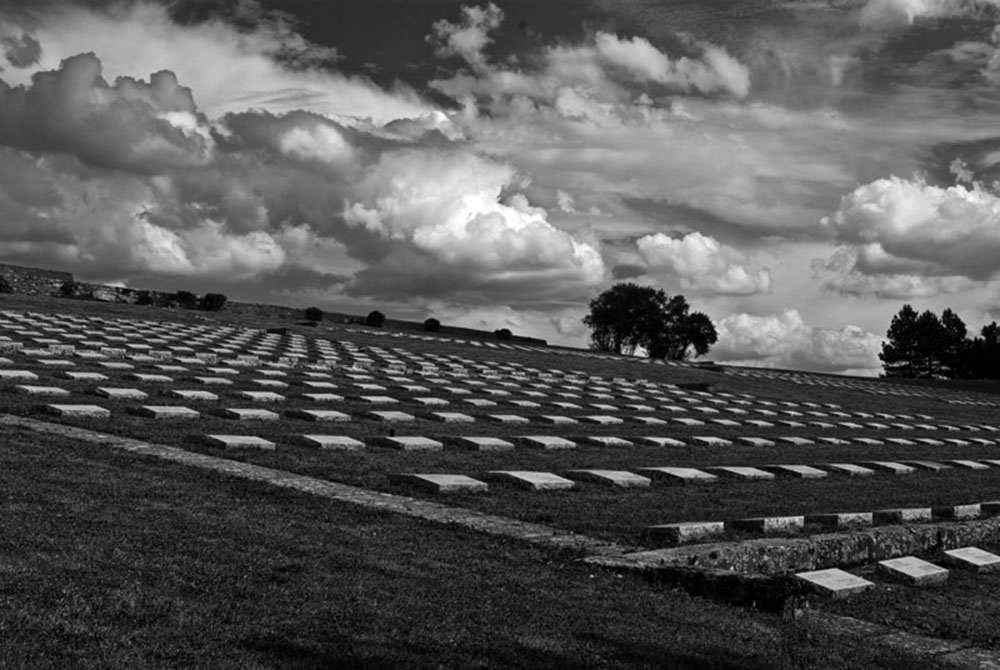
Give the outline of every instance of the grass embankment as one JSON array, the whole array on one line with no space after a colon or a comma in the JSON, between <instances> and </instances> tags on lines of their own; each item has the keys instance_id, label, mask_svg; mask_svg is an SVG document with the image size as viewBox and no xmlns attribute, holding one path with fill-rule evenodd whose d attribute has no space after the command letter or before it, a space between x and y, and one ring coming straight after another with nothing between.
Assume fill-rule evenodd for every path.
<instances>
[{"instance_id":1,"label":"grass embankment","mask_svg":"<svg viewBox=\"0 0 1000 670\"><path fill-rule=\"evenodd\" d=\"M0 518L0 553L4 578L0 582L0 668L35 670L77 668L405 668L409 667L820 668L903 667L891 658L835 640L814 636L772 616L728 608L610 572L592 572L573 562L519 544L336 503L42 435L11 430L0 445L0 482L4 511Z\"/></svg>"}]
</instances>

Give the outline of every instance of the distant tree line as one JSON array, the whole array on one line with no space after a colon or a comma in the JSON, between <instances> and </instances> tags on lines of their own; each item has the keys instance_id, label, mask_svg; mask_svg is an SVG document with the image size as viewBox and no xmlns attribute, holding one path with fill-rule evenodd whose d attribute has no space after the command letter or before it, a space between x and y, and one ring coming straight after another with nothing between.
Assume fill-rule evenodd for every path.
<instances>
[{"instance_id":1,"label":"distant tree line","mask_svg":"<svg viewBox=\"0 0 1000 670\"><path fill-rule=\"evenodd\" d=\"M903 378L990 379L1000 378L1000 327L995 321L983 327L978 337L969 337L965 323L950 309L945 309L939 317L929 310L919 314L907 303L892 319L879 357L883 364L883 377Z\"/></svg>"}]
</instances>

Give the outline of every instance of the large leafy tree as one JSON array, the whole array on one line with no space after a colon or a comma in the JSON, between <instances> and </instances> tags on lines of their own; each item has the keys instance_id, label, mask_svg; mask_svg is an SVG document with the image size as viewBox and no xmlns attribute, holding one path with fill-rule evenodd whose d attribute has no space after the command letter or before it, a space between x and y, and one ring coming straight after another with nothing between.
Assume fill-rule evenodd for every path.
<instances>
[{"instance_id":1,"label":"large leafy tree","mask_svg":"<svg viewBox=\"0 0 1000 670\"><path fill-rule=\"evenodd\" d=\"M684 360L693 355L704 355L717 340L717 334L711 321L705 314L698 312L692 313L684 296L668 296L664 291L631 283L618 283L600 294L590 302L590 312L582 321L591 328L591 348L599 351L631 355L643 348L651 357Z\"/></svg>"}]
</instances>

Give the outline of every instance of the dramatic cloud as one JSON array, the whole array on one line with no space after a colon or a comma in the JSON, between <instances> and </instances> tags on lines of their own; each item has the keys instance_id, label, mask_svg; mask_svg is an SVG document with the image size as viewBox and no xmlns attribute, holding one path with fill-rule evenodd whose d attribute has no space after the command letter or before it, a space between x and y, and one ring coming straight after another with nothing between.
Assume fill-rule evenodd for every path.
<instances>
[{"instance_id":1,"label":"dramatic cloud","mask_svg":"<svg viewBox=\"0 0 1000 670\"><path fill-rule=\"evenodd\" d=\"M695 232L676 239L660 233L639 238L636 243L640 257L651 274L668 279L676 278L683 290L734 295L747 295L767 291L771 282L770 273L765 269L753 272L746 270L744 254L724 246L714 239Z\"/></svg>"},{"instance_id":2,"label":"dramatic cloud","mask_svg":"<svg viewBox=\"0 0 1000 670\"><path fill-rule=\"evenodd\" d=\"M41 46L39 42L28 34L24 34L18 37L11 36L0 38L0 46L8 63L17 68L27 68L37 63L41 55Z\"/></svg>"},{"instance_id":3,"label":"dramatic cloud","mask_svg":"<svg viewBox=\"0 0 1000 670\"><path fill-rule=\"evenodd\" d=\"M711 352L711 358L718 361L750 366L873 375L882 366L877 356L883 338L851 325L838 329L813 328L804 322L799 312L793 309L787 309L778 315L758 316L742 313L725 317L716 324L719 340Z\"/></svg>"},{"instance_id":4,"label":"dramatic cloud","mask_svg":"<svg viewBox=\"0 0 1000 670\"><path fill-rule=\"evenodd\" d=\"M869 0L862 9L860 15L860 24L866 28L890 28L911 25L916 19L947 18L982 14L986 10L1000 8L1000 3L995 0Z\"/></svg>"},{"instance_id":5,"label":"dramatic cloud","mask_svg":"<svg viewBox=\"0 0 1000 670\"><path fill-rule=\"evenodd\" d=\"M823 265L822 269L841 274L830 285L838 290L853 293L873 292L877 294L904 297L961 289L970 282L960 280L984 281L996 276L1000 268L1000 198L977 184L946 187L933 186L920 179L907 180L891 176L862 186L843 198L838 212L822 221L844 247Z\"/></svg>"},{"instance_id":6,"label":"dramatic cloud","mask_svg":"<svg viewBox=\"0 0 1000 670\"><path fill-rule=\"evenodd\" d=\"M156 172L168 168L203 164L209 160L212 142L203 119L197 113L190 90L179 85L173 73L163 71L153 75L148 83L128 78L119 78L112 87L101 77L101 62L92 54L84 54L65 60L57 71L36 73L29 87L7 87L0 80L0 144L36 151L71 153L87 164L146 172Z\"/></svg>"},{"instance_id":7,"label":"dramatic cloud","mask_svg":"<svg viewBox=\"0 0 1000 670\"><path fill-rule=\"evenodd\" d=\"M164 4L140 1L109 4L102 9L67 3L44 3L10 12L0 7L0 22L27 32L41 45L42 57L35 67L3 73L8 83L25 83L33 72L55 69L61 61L81 53L94 52L102 62L109 78L169 70L196 93L200 109L211 118L252 108L279 113L301 110L314 111L346 122L369 119L381 124L395 119L416 117L434 110L411 89L401 84L393 91L384 91L363 76L347 76L320 65L337 59L334 50L305 41L286 20L259 9L255 2L242 2L236 19L244 24L240 28L232 21L217 17L185 26L172 21Z\"/></svg>"},{"instance_id":8,"label":"dramatic cloud","mask_svg":"<svg viewBox=\"0 0 1000 670\"><path fill-rule=\"evenodd\" d=\"M474 284L565 282L586 286L595 285L604 279L605 268L598 249L552 226L544 209L531 206L522 194L515 192L502 198L503 191L516 187L517 176L510 166L465 153L414 151L386 153L364 178L345 207L344 216L349 225L369 233L371 239L411 245L413 249L430 257L435 273L462 268Z\"/></svg>"},{"instance_id":9,"label":"dramatic cloud","mask_svg":"<svg viewBox=\"0 0 1000 670\"><path fill-rule=\"evenodd\" d=\"M456 24L443 19L433 24L433 33L427 37L428 42L437 43L436 53L439 57L458 56L474 69L483 70L488 66L482 50L493 41L489 33L499 27L504 17L502 10L491 2L487 7L463 6L461 10L462 16L462 23Z\"/></svg>"}]
</instances>

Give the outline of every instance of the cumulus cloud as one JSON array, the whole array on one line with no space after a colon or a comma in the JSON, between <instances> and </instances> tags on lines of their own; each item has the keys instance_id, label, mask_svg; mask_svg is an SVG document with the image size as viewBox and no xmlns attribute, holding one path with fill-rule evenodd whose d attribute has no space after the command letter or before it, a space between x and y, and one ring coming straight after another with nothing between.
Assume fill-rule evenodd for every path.
<instances>
[{"instance_id":1,"label":"cumulus cloud","mask_svg":"<svg viewBox=\"0 0 1000 670\"><path fill-rule=\"evenodd\" d=\"M573 282L589 287L602 281L606 270L596 245L582 241L550 224L545 210L531 206L522 194L514 192L503 198L503 193L516 186L518 177L510 166L463 152L403 151L384 154L366 175L345 206L344 217L348 225L368 233L370 239L402 243L427 256L436 264L431 270L438 273L461 268L473 283Z\"/></svg>"},{"instance_id":2,"label":"cumulus cloud","mask_svg":"<svg viewBox=\"0 0 1000 670\"><path fill-rule=\"evenodd\" d=\"M839 276L829 282L832 288L847 293L870 293L895 297L910 297L959 290L976 281L985 281L995 277L1000 269L1000 198L977 184L943 187L931 185L919 178L908 180L893 176L862 185L843 198L838 211L822 221L843 247L820 267Z\"/></svg>"},{"instance_id":3,"label":"cumulus cloud","mask_svg":"<svg viewBox=\"0 0 1000 670\"><path fill-rule=\"evenodd\" d=\"M204 119L197 112L190 89L180 86L173 72L161 71L151 76L149 82L122 77L112 86L103 79L100 60L93 54L82 54L65 60L56 71L35 73L30 86L9 87L0 82L0 144L31 150L67 152L92 165L148 172L160 171L166 168L203 164L209 160L212 144Z\"/></svg>"},{"instance_id":4,"label":"cumulus cloud","mask_svg":"<svg viewBox=\"0 0 1000 670\"><path fill-rule=\"evenodd\" d=\"M641 237L636 243L639 254L649 273L662 279L679 281L681 289L699 292L734 295L749 295L766 291L770 288L771 278L769 271L765 269L754 271L747 270L745 254L721 244L714 238L695 232L679 238L673 238L661 233Z\"/></svg>"},{"instance_id":5,"label":"cumulus cloud","mask_svg":"<svg viewBox=\"0 0 1000 670\"><path fill-rule=\"evenodd\" d=\"M786 309L780 314L762 316L740 313L728 316L715 323L719 338L710 355L714 360L749 366L791 369L836 373L872 374L880 368L878 356L883 338L853 325L847 325L840 329L817 328L806 324L797 309Z\"/></svg>"},{"instance_id":6,"label":"cumulus cloud","mask_svg":"<svg viewBox=\"0 0 1000 670\"><path fill-rule=\"evenodd\" d=\"M503 11L492 2L485 7L471 6L461 6L461 23L453 23L443 19L434 23L432 27L432 34L427 36L427 41L436 45L436 54L440 57L457 56L463 59L468 65L477 70L484 70L487 66L487 60L483 52L484 48L494 40L488 34L500 26L504 17Z\"/></svg>"},{"instance_id":7,"label":"cumulus cloud","mask_svg":"<svg viewBox=\"0 0 1000 670\"><path fill-rule=\"evenodd\" d=\"M255 3L240 3L243 26L218 16L183 26L172 19L166 5L145 0L124 3L89 4L47 3L10 10L0 5L0 24L29 33L41 46L41 58L35 66L7 72L4 77L9 84L26 84L34 72L55 69L61 61L81 53L95 51L109 77L130 76L138 72L170 71L197 92L199 108L211 119L253 108L279 113L303 110L322 114L349 124L368 119L381 124L395 119L416 117L434 110L416 92L401 83L388 92L364 77L343 75L327 66L336 56L329 49L305 41L288 20L259 9Z\"/></svg>"}]
</instances>

